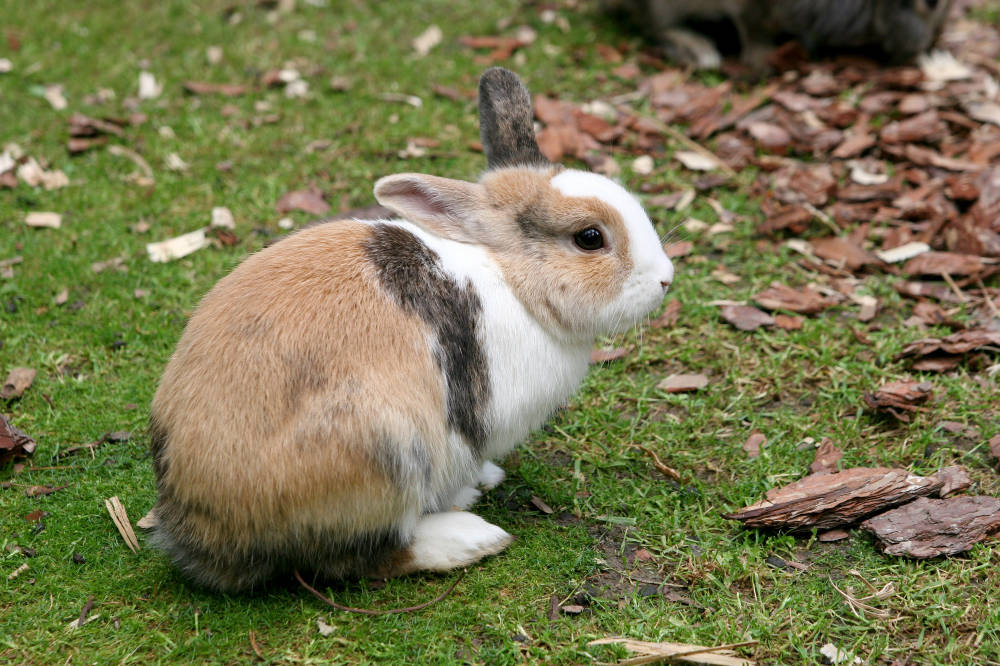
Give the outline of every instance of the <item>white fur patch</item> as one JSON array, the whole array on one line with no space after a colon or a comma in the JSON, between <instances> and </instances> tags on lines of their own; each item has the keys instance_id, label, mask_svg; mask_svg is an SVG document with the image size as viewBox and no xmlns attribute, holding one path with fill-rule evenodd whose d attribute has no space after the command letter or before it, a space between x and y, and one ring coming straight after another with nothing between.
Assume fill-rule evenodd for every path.
<instances>
[{"instance_id":1,"label":"white fur patch","mask_svg":"<svg viewBox=\"0 0 1000 666\"><path fill-rule=\"evenodd\" d=\"M506 477L505 471L491 461L485 460L479 473L479 483L481 487L487 490L493 489L503 481Z\"/></svg>"},{"instance_id":2,"label":"white fur patch","mask_svg":"<svg viewBox=\"0 0 1000 666\"><path fill-rule=\"evenodd\" d=\"M396 224L412 232L440 257L443 268L461 285L472 283L482 303L481 321L478 330L487 360L490 385L490 396L485 421L491 425L490 435L481 453L484 459L504 457L534 429L540 427L557 408L565 404L587 373L591 339L574 345L557 339L529 313L504 280L501 270L483 248L438 237L409 222L392 220L387 223ZM478 469L455 486L476 485Z\"/></svg>"},{"instance_id":3,"label":"white fur patch","mask_svg":"<svg viewBox=\"0 0 1000 666\"><path fill-rule=\"evenodd\" d=\"M424 515L417 523L409 549L413 557L411 564L416 570L445 571L458 567L467 566L487 556L501 552L514 539L509 533L473 514L461 510Z\"/></svg>"},{"instance_id":4,"label":"white fur patch","mask_svg":"<svg viewBox=\"0 0 1000 666\"><path fill-rule=\"evenodd\" d=\"M478 501L482 494L481 490L471 487L462 487L453 498L451 502L452 507L456 509L463 510L469 508Z\"/></svg>"},{"instance_id":5,"label":"white fur patch","mask_svg":"<svg viewBox=\"0 0 1000 666\"><path fill-rule=\"evenodd\" d=\"M628 329L662 302L665 291L662 283L671 284L674 276L673 264L664 252L659 237L638 199L618 184L599 174L566 169L550 180L551 185L566 197L594 197L611 206L622 216L628 235L630 253L633 263L633 270L624 283L619 297L605 307L601 314L599 323L605 326L605 332L616 332Z\"/></svg>"}]
</instances>

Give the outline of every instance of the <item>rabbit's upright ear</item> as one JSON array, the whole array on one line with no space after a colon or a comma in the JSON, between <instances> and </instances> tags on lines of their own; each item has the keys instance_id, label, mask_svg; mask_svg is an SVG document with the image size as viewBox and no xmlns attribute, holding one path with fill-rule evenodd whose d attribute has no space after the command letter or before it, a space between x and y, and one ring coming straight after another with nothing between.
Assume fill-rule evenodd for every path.
<instances>
[{"instance_id":1,"label":"rabbit's upright ear","mask_svg":"<svg viewBox=\"0 0 1000 666\"><path fill-rule=\"evenodd\" d=\"M487 205L485 190L480 184L416 173L404 173L384 177L375 182L374 193L376 200L402 217L440 236L462 242L477 242L481 213Z\"/></svg>"},{"instance_id":2,"label":"rabbit's upright ear","mask_svg":"<svg viewBox=\"0 0 1000 666\"><path fill-rule=\"evenodd\" d=\"M503 68L495 67L484 71L479 84L479 110L481 138L489 169L519 166L548 166L552 163L541 153L534 134L532 105L529 92L515 73Z\"/></svg>"}]
</instances>

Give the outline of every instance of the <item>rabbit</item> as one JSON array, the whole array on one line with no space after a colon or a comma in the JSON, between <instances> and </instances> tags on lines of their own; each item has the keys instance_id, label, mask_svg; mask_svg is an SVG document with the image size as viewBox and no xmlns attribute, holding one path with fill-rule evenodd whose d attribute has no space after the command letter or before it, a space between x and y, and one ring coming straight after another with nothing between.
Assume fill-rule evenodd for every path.
<instances>
[{"instance_id":1,"label":"rabbit","mask_svg":"<svg viewBox=\"0 0 1000 666\"><path fill-rule=\"evenodd\" d=\"M595 336L627 330L661 304L675 271L638 199L606 177L549 163L534 140L530 94L515 73L494 67L481 75L478 108L487 169L476 183L414 173L384 176L373 186L376 199L398 218L336 221L302 230L250 256L212 288L193 313L163 374L151 405L150 437L158 494L152 539L191 581L221 592L253 592L294 571L326 579L399 576L418 571L449 571L502 551L514 537L466 509L479 497L478 485L488 488L502 481L505 472L494 464L569 399L584 378Z\"/></svg>"},{"instance_id":2,"label":"rabbit","mask_svg":"<svg viewBox=\"0 0 1000 666\"><path fill-rule=\"evenodd\" d=\"M723 21L732 22L739 37L741 60L758 74L767 70L767 58L777 40L789 37L799 40L811 54L816 55L833 50L850 49L866 50L894 64L908 62L934 45L944 26L953 0L610 0L619 9L627 10L650 35L661 42L672 59L699 69L719 68L722 58L712 39L691 29L692 24Z\"/></svg>"}]
</instances>

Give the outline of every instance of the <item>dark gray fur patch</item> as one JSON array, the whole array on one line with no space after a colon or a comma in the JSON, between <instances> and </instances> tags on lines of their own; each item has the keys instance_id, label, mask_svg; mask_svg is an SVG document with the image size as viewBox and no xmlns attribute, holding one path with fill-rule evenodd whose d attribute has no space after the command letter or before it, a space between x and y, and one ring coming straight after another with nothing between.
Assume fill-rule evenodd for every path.
<instances>
[{"instance_id":1,"label":"dark gray fur patch","mask_svg":"<svg viewBox=\"0 0 1000 666\"><path fill-rule=\"evenodd\" d=\"M187 578L200 585L219 591L233 593L260 592L271 580L291 577L292 572L297 569L305 576L314 576L329 580L375 574L408 546L395 528L376 530L348 539L338 532L319 528L306 529L270 544L260 544L245 549L229 548L207 548L190 525L216 523L223 526L226 521L209 505L179 501L165 478L167 467L163 455L168 443L168 432L154 415L150 423L151 449L158 490L158 499L155 507L158 523L151 536L151 544L160 548Z\"/></svg>"},{"instance_id":2,"label":"dark gray fur patch","mask_svg":"<svg viewBox=\"0 0 1000 666\"><path fill-rule=\"evenodd\" d=\"M495 67L485 71L479 82L479 110L481 138L489 169L504 167L538 165L547 166L552 164L541 152L534 134L532 105L528 90L513 71Z\"/></svg>"},{"instance_id":3,"label":"dark gray fur patch","mask_svg":"<svg viewBox=\"0 0 1000 666\"><path fill-rule=\"evenodd\" d=\"M248 548L206 548L186 525L191 508L179 504L161 493L156 509L159 521L150 542L164 551L185 576L197 584L219 591L231 593L252 593L262 591L271 580L290 578L295 569L305 576L330 580L374 575L408 546L395 528L376 530L347 539L337 531L319 528L300 529L281 542L273 544L257 544Z\"/></svg>"},{"instance_id":4,"label":"dark gray fur patch","mask_svg":"<svg viewBox=\"0 0 1000 666\"><path fill-rule=\"evenodd\" d=\"M475 332L482 305L472 284L461 286L442 269L438 255L411 233L395 225L375 224L371 240L366 243L367 256L377 269L380 284L405 311L417 314L437 335L436 360L447 381L447 419L450 426L464 436L475 452L481 451L487 436L487 426L481 415L490 399L486 356Z\"/></svg>"},{"instance_id":5,"label":"dark gray fur patch","mask_svg":"<svg viewBox=\"0 0 1000 666\"><path fill-rule=\"evenodd\" d=\"M372 462L389 480L395 486L401 488L412 488L421 483L425 487L429 485L431 474L431 462L429 453L425 443L416 438L409 446L403 446L389 438L380 438L372 451Z\"/></svg>"}]
</instances>

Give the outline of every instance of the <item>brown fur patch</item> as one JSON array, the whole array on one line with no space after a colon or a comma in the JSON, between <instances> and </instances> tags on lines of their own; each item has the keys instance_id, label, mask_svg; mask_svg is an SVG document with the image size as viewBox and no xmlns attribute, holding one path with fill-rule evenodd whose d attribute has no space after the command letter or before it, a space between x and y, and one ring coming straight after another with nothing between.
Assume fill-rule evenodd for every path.
<instances>
[{"instance_id":1,"label":"brown fur patch","mask_svg":"<svg viewBox=\"0 0 1000 666\"><path fill-rule=\"evenodd\" d=\"M187 326L153 400L154 453L160 492L158 510L173 541L191 544L193 551L232 554L218 569L249 567L245 553L278 553L297 534L313 533L378 541L379 530L394 530L398 519L414 508L414 488L406 474L424 476L429 465L442 465L446 454L445 393L440 373L425 341L430 332L417 315L404 313L380 288L362 245L371 237L371 227L356 222L339 222L305 230L247 259L206 296ZM378 447L390 447L395 472L371 463L376 456L387 457Z\"/></svg>"},{"instance_id":2,"label":"brown fur patch","mask_svg":"<svg viewBox=\"0 0 1000 666\"><path fill-rule=\"evenodd\" d=\"M491 214L482 223L484 244L492 248L494 256L519 298L535 316L553 326L579 333L591 333L588 313L579 311L580 303L589 303L599 308L613 301L619 293L632 268L628 233L623 219L616 209L595 197L567 197L551 186L550 180L558 173L558 169L534 169L518 168L488 172L481 180ZM573 234L592 226L600 227L605 237L605 248L591 252L583 251L573 243Z\"/></svg>"}]
</instances>

